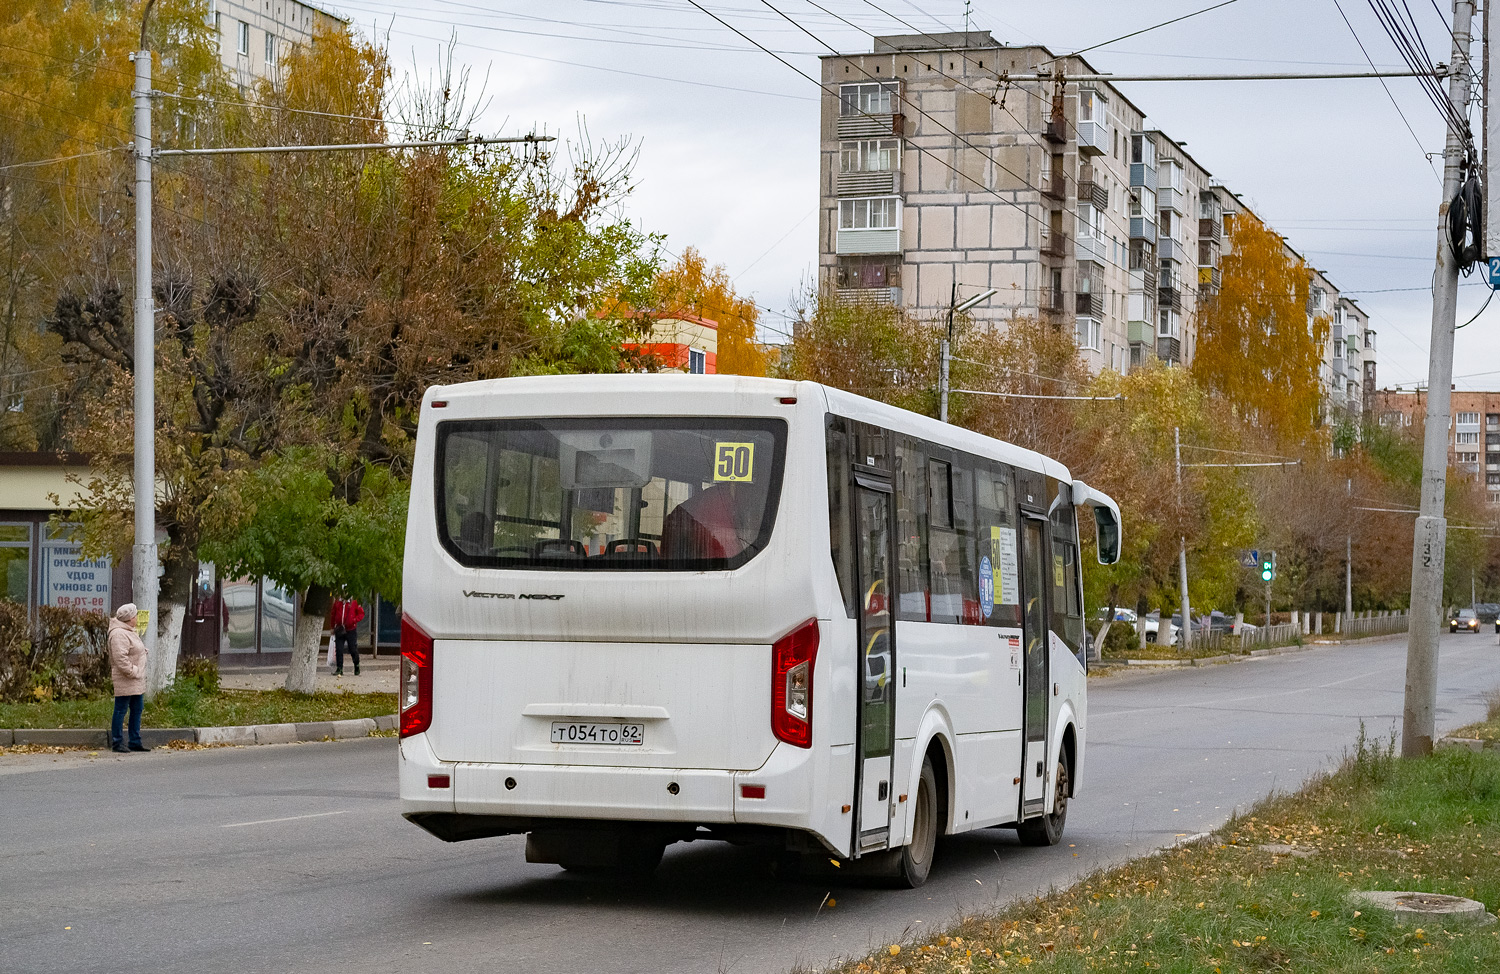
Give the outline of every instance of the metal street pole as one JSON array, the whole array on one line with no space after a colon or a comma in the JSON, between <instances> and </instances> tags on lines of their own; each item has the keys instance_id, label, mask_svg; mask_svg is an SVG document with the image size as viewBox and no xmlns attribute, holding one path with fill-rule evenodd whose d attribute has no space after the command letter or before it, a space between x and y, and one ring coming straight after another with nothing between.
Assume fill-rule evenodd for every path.
<instances>
[{"instance_id":1,"label":"metal street pole","mask_svg":"<svg viewBox=\"0 0 1500 974\"><path fill-rule=\"evenodd\" d=\"M1432 752L1435 722L1437 667L1446 534L1444 511L1459 263L1448 240L1448 210L1460 187L1460 164L1467 150L1464 134L1448 125L1433 292L1433 304L1420 509L1414 532L1409 633L1401 748L1403 757L1421 757ZM1474 0L1454 0L1449 85L1449 97L1461 116L1466 117L1470 98L1470 55Z\"/></svg>"},{"instance_id":2,"label":"metal street pole","mask_svg":"<svg viewBox=\"0 0 1500 974\"><path fill-rule=\"evenodd\" d=\"M1180 599L1181 604L1183 649L1186 653L1191 650L1192 640L1185 535L1180 533L1179 563ZM1182 499L1182 468L1180 434L1180 428L1174 427L1174 438L1178 503L1180 510Z\"/></svg>"},{"instance_id":3,"label":"metal street pole","mask_svg":"<svg viewBox=\"0 0 1500 974\"><path fill-rule=\"evenodd\" d=\"M950 305L947 320L947 332L940 349L940 421L946 423L948 419L948 411L950 379L951 344L953 333L953 325L957 301L955 280L951 288Z\"/></svg>"},{"instance_id":4,"label":"metal street pole","mask_svg":"<svg viewBox=\"0 0 1500 974\"><path fill-rule=\"evenodd\" d=\"M154 407L154 308L152 274L152 176L151 93L152 55L146 44L146 21L151 5L143 13L140 49L131 56L135 67L134 103L135 215L134 376L134 539L132 569L132 597L146 625L142 638L149 652L148 674L157 674L158 680L148 680L147 692L155 692L171 676L159 677L160 655L157 651L158 549L156 545Z\"/></svg>"}]
</instances>

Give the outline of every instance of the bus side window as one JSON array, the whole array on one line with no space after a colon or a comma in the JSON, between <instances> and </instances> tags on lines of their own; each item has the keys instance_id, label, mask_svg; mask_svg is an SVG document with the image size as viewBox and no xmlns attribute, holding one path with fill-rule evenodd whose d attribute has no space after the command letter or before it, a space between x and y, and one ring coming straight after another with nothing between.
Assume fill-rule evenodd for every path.
<instances>
[{"instance_id":1,"label":"bus side window","mask_svg":"<svg viewBox=\"0 0 1500 974\"><path fill-rule=\"evenodd\" d=\"M897 517L897 528L899 601L897 619L905 621L927 622L930 618L928 583L928 498L926 457L915 440L898 436L896 448L896 468L894 480Z\"/></svg>"},{"instance_id":2,"label":"bus side window","mask_svg":"<svg viewBox=\"0 0 1500 974\"><path fill-rule=\"evenodd\" d=\"M841 417L829 416L826 434L830 539L830 550L847 616L854 619L856 610L853 580L853 568L852 513L849 506L849 480L850 460L845 422Z\"/></svg>"},{"instance_id":3,"label":"bus side window","mask_svg":"<svg viewBox=\"0 0 1500 974\"><path fill-rule=\"evenodd\" d=\"M958 544L959 572L961 580L962 604L960 622L970 625L983 625L985 620L982 613L979 588L975 508L975 480L976 466L981 462L969 454L959 454L953 467L953 495L954 526Z\"/></svg>"},{"instance_id":4,"label":"bus side window","mask_svg":"<svg viewBox=\"0 0 1500 974\"><path fill-rule=\"evenodd\" d=\"M1079 563L1075 509L1071 501L1071 491L1067 485L1059 484L1051 516L1052 550L1052 578L1053 584L1051 629L1078 655L1083 644L1084 628L1081 595L1079 588Z\"/></svg>"},{"instance_id":5,"label":"bus side window","mask_svg":"<svg viewBox=\"0 0 1500 974\"><path fill-rule=\"evenodd\" d=\"M986 624L999 627L1016 627L1021 625L1016 522L1013 485L1013 470L1007 465L981 462L976 471L977 561L983 570L983 558L989 558L994 607Z\"/></svg>"},{"instance_id":6,"label":"bus side window","mask_svg":"<svg viewBox=\"0 0 1500 974\"><path fill-rule=\"evenodd\" d=\"M959 538L955 528L955 514L953 502L953 464L947 460L928 459L929 532L928 543L929 559L931 622L953 624L961 621L964 592Z\"/></svg>"}]
</instances>

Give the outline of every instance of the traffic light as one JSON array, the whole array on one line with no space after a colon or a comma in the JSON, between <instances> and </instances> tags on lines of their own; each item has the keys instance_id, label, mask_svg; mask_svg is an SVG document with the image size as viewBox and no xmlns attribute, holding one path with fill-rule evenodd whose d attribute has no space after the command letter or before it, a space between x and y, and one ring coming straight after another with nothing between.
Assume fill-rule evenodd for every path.
<instances>
[{"instance_id":1,"label":"traffic light","mask_svg":"<svg viewBox=\"0 0 1500 974\"><path fill-rule=\"evenodd\" d=\"M1269 583L1275 578L1275 555L1273 551L1269 556L1262 559L1261 566L1261 576L1264 581Z\"/></svg>"}]
</instances>

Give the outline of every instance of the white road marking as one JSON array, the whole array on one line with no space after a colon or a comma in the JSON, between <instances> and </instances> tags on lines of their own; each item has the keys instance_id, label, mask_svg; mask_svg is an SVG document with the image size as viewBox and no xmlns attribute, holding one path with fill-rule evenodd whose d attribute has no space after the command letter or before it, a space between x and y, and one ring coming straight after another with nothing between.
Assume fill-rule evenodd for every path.
<instances>
[{"instance_id":1,"label":"white road marking","mask_svg":"<svg viewBox=\"0 0 1500 974\"><path fill-rule=\"evenodd\" d=\"M315 813L311 814L238 823L222 824L220 828L233 828L276 823L346 814L346 811L332 811L334 812Z\"/></svg>"}]
</instances>

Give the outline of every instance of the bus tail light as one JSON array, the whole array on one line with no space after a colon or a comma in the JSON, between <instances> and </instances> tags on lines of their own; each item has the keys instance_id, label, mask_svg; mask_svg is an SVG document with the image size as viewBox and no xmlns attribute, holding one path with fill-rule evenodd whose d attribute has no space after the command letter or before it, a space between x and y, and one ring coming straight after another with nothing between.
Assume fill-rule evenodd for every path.
<instances>
[{"instance_id":1,"label":"bus tail light","mask_svg":"<svg viewBox=\"0 0 1500 974\"><path fill-rule=\"evenodd\" d=\"M819 632L816 619L810 619L774 643L773 647L772 702L771 725L777 739L801 748L811 748L811 716L813 701L813 672L819 641Z\"/></svg>"},{"instance_id":2,"label":"bus tail light","mask_svg":"<svg viewBox=\"0 0 1500 974\"><path fill-rule=\"evenodd\" d=\"M403 738L424 732L430 727L432 716L432 685L433 639L403 613L400 638L401 652L400 718L399 736Z\"/></svg>"}]
</instances>

